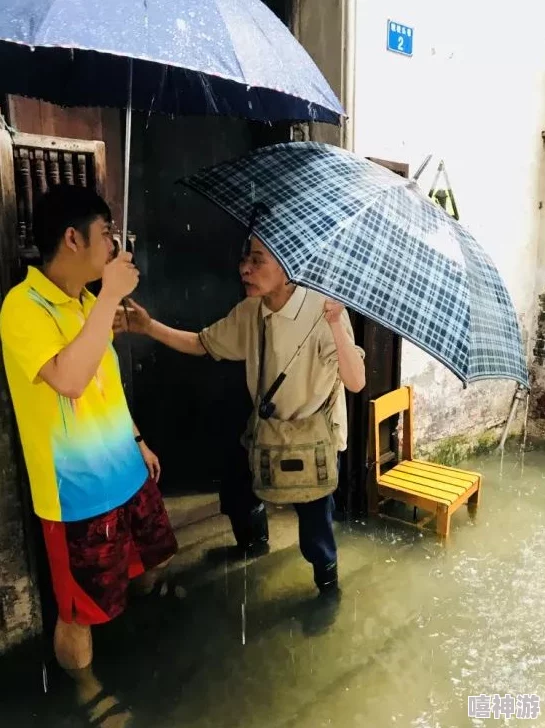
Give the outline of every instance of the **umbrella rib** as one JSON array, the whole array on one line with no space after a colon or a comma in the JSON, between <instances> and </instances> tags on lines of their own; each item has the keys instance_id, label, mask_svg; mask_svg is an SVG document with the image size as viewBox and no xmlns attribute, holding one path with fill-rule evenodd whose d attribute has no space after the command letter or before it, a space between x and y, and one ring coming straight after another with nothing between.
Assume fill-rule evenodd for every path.
<instances>
[{"instance_id":1,"label":"umbrella rib","mask_svg":"<svg viewBox=\"0 0 545 728\"><path fill-rule=\"evenodd\" d=\"M328 246L331 241L340 232L344 230L350 225L361 215L365 214L370 207L375 204L380 197L391 190L385 188L378 191L370 202L345 218L342 222L337 224L335 228L335 232L329 236L329 240L324 244ZM319 260L318 254L314 254L308 261L305 261L305 267L309 268L315 260ZM409 189L410 184L402 184L397 186L404 189ZM405 230L408 228L410 220L405 224Z\"/></svg>"},{"instance_id":2,"label":"umbrella rib","mask_svg":"<svg viewBox=\"0 0 545 728\"><path fill-rule=\"evenodd\" d=\"M225 18L221 5L222 5L221 0L217 0L217 9L228 35L230 34L229 26ZM247 86L252 86L246 82L245 74L233 44L234 55L239 69L241 78Z\"/></svg>"},{"instance_id":3,"label":"umbrella rib","mask_svg":"<svg viewBox=\"0 0 545 728\"><path fill-rule=\"evenodd\" d=\"M40 30L39 28L37 32L39 32L46 22L51 14L51 13L53 9L53 3L51 3L45 15L40 24ZM36 42L34 45L41 45L40 43ZM36 40L37 41L37 37Z\"/></svg>"}]
</instances>

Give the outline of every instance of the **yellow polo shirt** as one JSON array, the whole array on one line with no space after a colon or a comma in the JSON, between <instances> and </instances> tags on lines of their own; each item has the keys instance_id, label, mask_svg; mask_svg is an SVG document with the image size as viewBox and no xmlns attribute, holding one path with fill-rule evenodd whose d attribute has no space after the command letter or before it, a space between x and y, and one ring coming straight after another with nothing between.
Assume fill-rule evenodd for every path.
<instances>
[{"instance_id":1,"label":"yellow polo shirt","mask_svg":"<svg viewBox=\"0 0 545 728\"><path fill-rule=\"evenodd\" d=\"M42 518L54 521L76 521L103 514L128 501L146 481L147 473L140 451L134 440L132 422L122 385L117 356L112 344L108 346L97 372L80 398L75 401L59 394L39 377L40 369L79 334L95 302L94 296L84 289L81 299L71 298L56 286L37 269L30 267L25 281L11 290L6 297L0 313L0 333L5 367L29 476L35 513Z\"/></svg>"},{"instance_id":2,"label":"yellow polo shirt","mask_svg":"<svg viewBox=\"0 0 545 728\"><path fill-rule=\"evenodd\" d=\"M322 294L298 286L281 311L271 312L259 298L247 297L224 318L201 331L200 338L203 345L213 358L245 361L247 386L254 402L258 393L260 338L260 317L264 320L266 341L265 348L263 395L286 366L315 323L320 322L305 343L273 400L276 406L275 417L284 420L304 418L316 413L323 405L334 388L338 374L338 362L337 349L330 326L322 316L325 298ZM343 385L332 405L332 418L335 428L338 450L345 450L347 445L347 411ZM354 336L348 313L344 310L341 321L353 342ZM363 358L365 352L354 344Z\"/></svg>"}]
</instances>

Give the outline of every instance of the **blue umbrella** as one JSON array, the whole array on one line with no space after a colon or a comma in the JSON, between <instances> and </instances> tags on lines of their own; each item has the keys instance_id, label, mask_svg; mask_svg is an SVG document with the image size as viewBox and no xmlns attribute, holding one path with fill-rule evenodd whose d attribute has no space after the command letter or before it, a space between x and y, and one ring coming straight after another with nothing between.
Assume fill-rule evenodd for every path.
<instances>
[{"instance_id":1,"label":"blue umbrella","mask_svg":"<svg viewBox=\"0 0 545 728\"><path fill-rule=\"evenodd\" d=\"M122 245L126 245L132 109L179 114L210 114L229 115L264 121L291 120L339 123L345 111L310 57L281 21L259 0L25 0L3 0L0 10L0 77L3 91L42 99L62 105L127 107Z\"/></svg>"},{"instance_id":2,"label":"blue umbrella","mask_svg":"<svg viewBox=\"0 0 545 728\"><path fill-rule=\"evenodd\" d=\"M0 76L2 91L45 99L63 105L126 107L128 59L133 59L133 107L144 111L155 110L175 114L228 114L261 121L306 120L338 123L344 113L339 101L310 57L282 22L259 0L3 0L0 7L0 57Z\"/></svg>"},{"instance_id":3,"label":"blue umbrella","mask_svg":"<svg viewBox=\"0 0 545 728\"><path fill-rule=\"evenodd\" d=\"M422 193L414 182L403 178L371 162L333 146L311 143L290 143L265 148L243 158L198 173L185 181L248 227L253 219L255 233L278 259L291 280L332 297L408 339L447 366L464 384L481 379L509 378L528 388L528 374L516 313L504 283L488 255L463 227Z\"/></svg>"}]
</instances>

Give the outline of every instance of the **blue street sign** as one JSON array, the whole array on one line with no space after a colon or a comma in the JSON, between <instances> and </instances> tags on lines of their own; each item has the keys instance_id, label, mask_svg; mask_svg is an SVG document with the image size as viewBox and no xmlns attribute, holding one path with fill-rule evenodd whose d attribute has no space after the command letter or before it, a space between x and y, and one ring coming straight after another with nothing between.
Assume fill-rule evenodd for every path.
<instances>
[{"instance_id":1,"label":"blue street sign","mask_svg":"<svg viewBox=\"0 0 545 728\"><path fill-rule=\"evenodd\" d=\"M413 56L413 45L414 29L410 27L401 24L395 21L388 20L387 31L387 50L407 56Z\"/></svg>"}]
</instances>

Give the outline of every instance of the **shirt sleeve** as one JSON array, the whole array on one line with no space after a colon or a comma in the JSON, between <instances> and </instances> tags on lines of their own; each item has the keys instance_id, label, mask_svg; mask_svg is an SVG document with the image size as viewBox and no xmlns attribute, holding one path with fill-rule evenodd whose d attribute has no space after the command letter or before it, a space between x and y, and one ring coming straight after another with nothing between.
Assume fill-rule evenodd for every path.
<instances>
[{"instance_id":1,"label":"shirt sleeve","mask_svg":"<svg viewBox=\"0 0 545 728\"><path fill-rule=\"evenodd\" d=\"M57 355L67 344L55 320L55 312L44 305L33 300L26 293L23 295L7 296L1 310L0 317L0 336L4 353L12 359L20 368L31 383L40 382L39 373L43 366Z\"/></svg>"},{"instance_id":2,"label":"shirt sleeve","mask_svg":"<svg viewBox=\"0 0 545 728\"><path fill-rule=\"evenodd\" d=\"M329 324L325 322L319 344L319 358L326 364L332 363L338 361L338 356L336 344ZM348 313L345 309L342 314L341 321L350 338L355 348L360 354L363 360L365 358L365 353L363 349L355 344L354 333Z\"/></svg>"},{"instance_id":3,"label":"shirt sleeve","mask_svg":"<svg viewBox=\"0 0 545 728\"><path fill-rule=\"evenodd\" d=\"M248 330L247 317L242 309L242 304L239 304L226 316L208 327L204 328L199 334L200 341L207 352L216 360L225 359L235 361L241 361L246 359Z\"/></svg>"}]
</instances>

